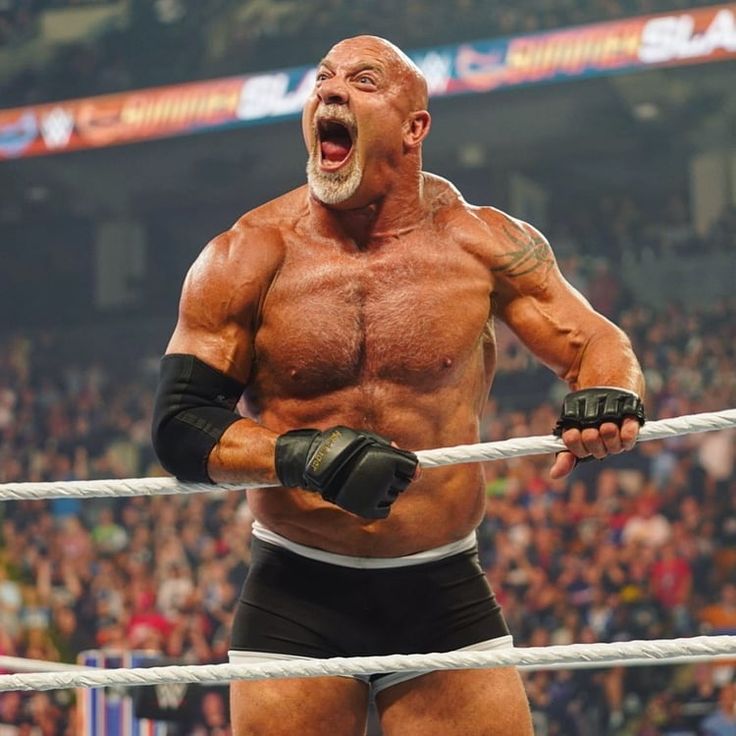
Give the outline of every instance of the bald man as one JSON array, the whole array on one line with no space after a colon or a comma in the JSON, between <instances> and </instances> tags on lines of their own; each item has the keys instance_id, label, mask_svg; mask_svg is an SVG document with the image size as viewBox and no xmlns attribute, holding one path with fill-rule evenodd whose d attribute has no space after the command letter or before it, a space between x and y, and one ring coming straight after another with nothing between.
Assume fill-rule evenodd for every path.
<instances>
[{"instance_id":1,"label":"bald man","mask_svg":"<svg viewBox=\"0 0 736 736\"><path fill-rule=\"evenodd\" d=\"M379 38L363 36L339 42L319 64L314 90L303 112L303 133L308 153L307 184L250 212L207 246L186 277L177 325L163 360L152 437L163 466L183 480L222 482L254 481L277 486L247 492L254 519L252 564L234 616L230 657L235 664L283 659L493 649L512 646L512 637L477 560L475 530L484 512L484 487L479 464L457 465L419 472L413 451L479 441L479 417L495 371L494 316L504 320L524 343L571 387L557 428L567 446L550 468L553 479L568 475L578 458L614 454L633 447L641 421L642 375L627 338L563 280L546 239L534 228L495 209L468 205L450 182L421 171L421 148L430 128L426 82L414 64L395 46ZM518 672L508 668L232 683L231 719L235 736L362 736L368 700L374 694L385 736L526 736L532 732L529 708ZM253 418L243 418L233 409L244 392Z\"/></svg>"}]
</instances>

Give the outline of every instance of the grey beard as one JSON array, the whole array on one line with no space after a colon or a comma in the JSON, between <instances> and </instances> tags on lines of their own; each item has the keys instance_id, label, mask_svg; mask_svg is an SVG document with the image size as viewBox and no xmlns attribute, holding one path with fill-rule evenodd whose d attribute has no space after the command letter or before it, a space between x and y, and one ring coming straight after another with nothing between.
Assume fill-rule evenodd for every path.
<instances>
[{"instance_id":1,"label":"grey beard","mask_svg":"<svg viewBox=\"0 0 736 736\"><path fill-rule=\"evenodd\" d=\"M309 155L306 169L308 185L313 195L324 204L335 205L347 200L355 194L362 180L362 167L355 151L353 153L353 158L347 168L334 172L324 172L319 169L319 150L318 143Z\"/></svg>"}]
</instances>

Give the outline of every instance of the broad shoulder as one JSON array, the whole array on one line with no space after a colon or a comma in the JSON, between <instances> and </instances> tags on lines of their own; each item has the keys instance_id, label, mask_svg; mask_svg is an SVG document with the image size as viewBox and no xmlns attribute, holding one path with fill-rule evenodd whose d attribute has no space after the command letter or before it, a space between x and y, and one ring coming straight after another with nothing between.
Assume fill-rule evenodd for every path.
<instances>
[{"instance_id":1,"label":"broad shoulder","mask_svg":"<svg viewBox=\"0 0 736 736\"><path fill-rule=\"evenodd\" d=\"M294 228L296 224L308 214L308 186L303 185L271 200L245 213L235 224L234 229L246 231L261 230L281 235Z\"/></svg>"},{"instance_id":2,"label":"broad shoulder","mask_svg":"<svg viewBox=\"0 0 736 736\"><path fill-rule=\"evenodd\" d=\"M495 207L472 207L473 213L486 228L486 235L483 245L483 253L494 276L497 295L532 294L546 293L552 283L559 282L561 276L552 250L545 236L535 227L496 208Z\"/></svg>"},{"instance_id":3,"label":"broad shoulder","mask_svg":"<svg viewBox=\"0 0 736 736\"><path fill-rule=\"evenodd\" d=\"M422 185L425 198L436 217L449 219L462 213L468 206L457 187L450 181L435 174L422 171Z\"/></svg>"},{"instance_id":4,"label":"broad shoulder","mask_svg":"<svg viewBox=\"0 0 736 736\"><path fill-rule=\"evenodd\" d=\"M436 220L467 248L476 252L478 256L486 260L491 268L502 267L512 258L519 259L515 266L522 267L526 258L551 257L549 244L543 234L532 225L492 206L479 206L468 203L459 191L450 181L436 175L424 173L424 184L427 197L433 204Z\"/></svg>"},{"instance_id":5,"label":"broad shoulder","mask_svg":"<svg viewBox=\"0 0 736 736\"><path fill-rule=\"evenodd\" d=\"M460 191L451 181L434 174L423 172L423 184L426 198L438 217L444 218L448 225L468 228L471 233L483 234L485 241L490 237L501 240L506 236L520 236L535 229L528 224L492 206L477 206L466 201Z\"/></svg>"},{"instance_id":6,"label":"broad shoulder","mask_svg":"<svg viewBox=\"0 0 736 736\"><path fill-rule=\"evenodd\" d=\"M245 213L227 230L213 238L206 246L192 268L190 275L195 277L200 269L208 279L221 278L226 281L264 278L270 280L282 263L285 250L286 235L295 228L297 222L304 216L306 209L306 199L303 188L299 188L269 201Z\"/></svg>"},{"instance_id":7,"label":"broad shoulder","mask_svg":"<svg viewBox=\"0 0 736 736\"><path fill-rule=\"evenodd\" d=\"M470 212L485 226L488 237L487 241L493 257L499 257L504 259L510 254L517 254L520 250L528 250L532 253L539 251L549 251L549 244L546 238L536 227L497 208L490 206L474 206L468 205Z\"/></svg>"},{"instance_id":8,"label":"broad shoulder","mask_svg":"<svg viewBox=\"0 0 736 736\"><path fill-rule=\"evenodd\" d=\"M261 303L284 260L286 235L300 218L300 208L304 208L305 196L300 190L295 190L244 213L228 230L216 236L206 245L190 268L184 283L182 302L200 310L203 303L214 309L226 308L237 312L250 308L255 303Z\"/></svg>"}]
</instances>

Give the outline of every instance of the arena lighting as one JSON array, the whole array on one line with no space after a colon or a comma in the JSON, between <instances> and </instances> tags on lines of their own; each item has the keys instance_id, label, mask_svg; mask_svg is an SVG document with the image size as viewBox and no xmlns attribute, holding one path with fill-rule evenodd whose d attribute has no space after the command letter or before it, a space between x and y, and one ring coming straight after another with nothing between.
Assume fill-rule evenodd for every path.
<instances>
[{"instance_id":1,"label":"arena lighting","mask_svg":"<svg viewBox=\"0 0 736 736\"><path fill-rule=\"evenodd\" d=\"M641 121L651 121L660 117L661 111L658 105L652 102L641 102L634 105L632 110L636 118Z\"/></svg>"}]
</instances>

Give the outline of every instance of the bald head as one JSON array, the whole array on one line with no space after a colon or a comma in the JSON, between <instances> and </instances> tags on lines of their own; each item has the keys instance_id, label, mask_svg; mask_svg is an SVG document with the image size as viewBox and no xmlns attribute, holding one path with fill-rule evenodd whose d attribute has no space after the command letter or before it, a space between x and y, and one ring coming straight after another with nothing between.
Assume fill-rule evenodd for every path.
<instances>
[{"instance_id":1,"label":"bald head","mask_svg":"<svg viewBox=\"0 0 736 736\"><path fill-rule=\"evenodd\" d=\"M428 90L425 78L414 62L393 44L379 37L363 35L343 40L332 47L317 67L313 92L305 103L302 118L302 129L309 156L307 167L308 184L314 197L328 206L361 207L385 196L388 191L397 191L398 181L410 189L416 186L421 165L421 146L430 129L431 117L427 109Z\"/></svg>"},{"instance_id":2,"label":"bald head","mask_svg":"<svg viewBox=\"0 0 736 736\"><path fill-rule=\"evenodd\" d=\"M428 102L428 88L425 76L417 65L396 45L381 37L369 35L361 35L342 40L334 45L325 58L326 60L333 51L347 51L351 54L370 54L381 60L402 83L405 88L412 110L422 110L427 108Z\"/></svg>"}]
</instances>

